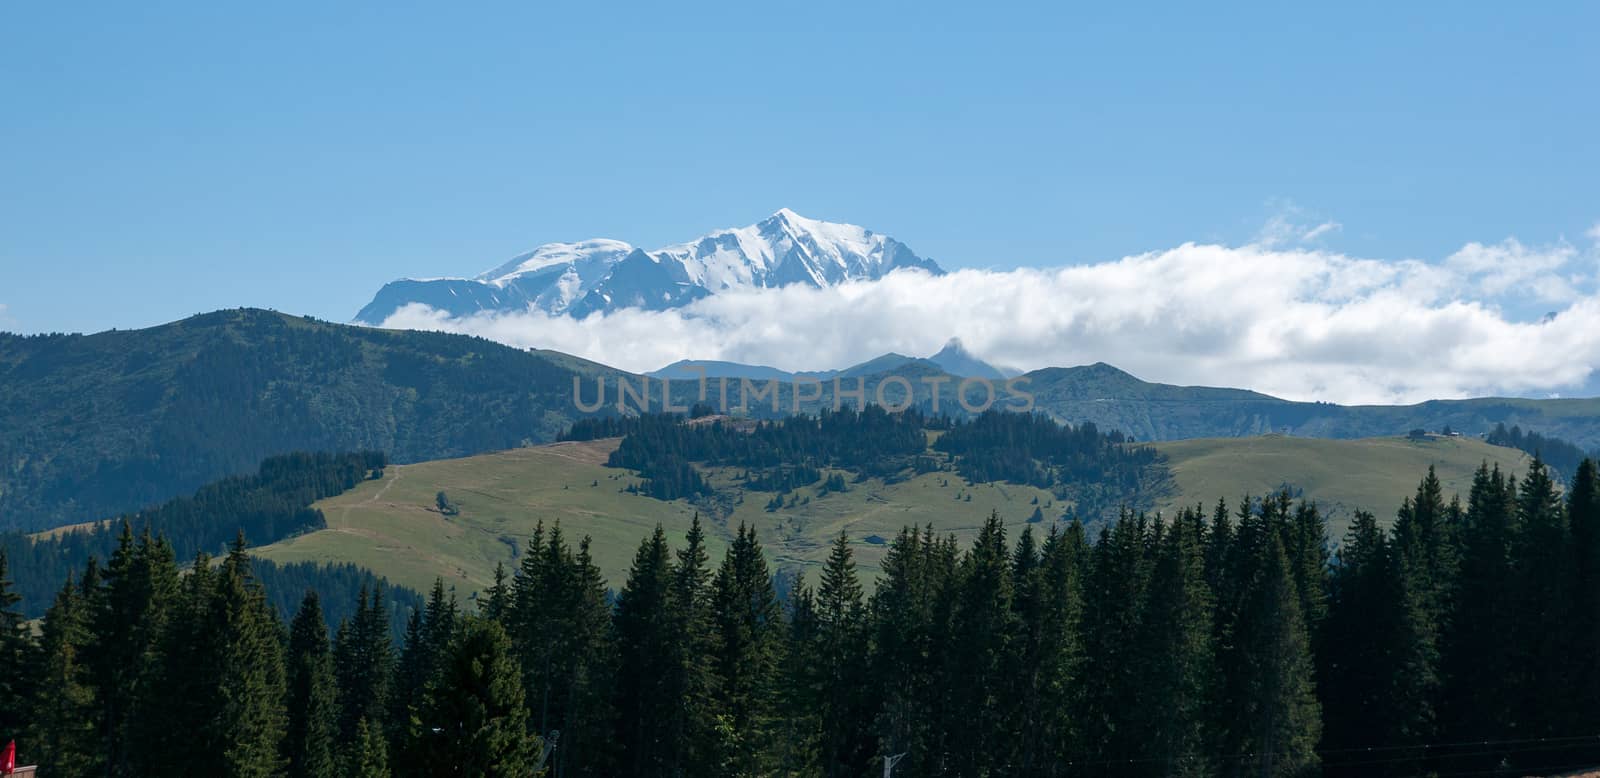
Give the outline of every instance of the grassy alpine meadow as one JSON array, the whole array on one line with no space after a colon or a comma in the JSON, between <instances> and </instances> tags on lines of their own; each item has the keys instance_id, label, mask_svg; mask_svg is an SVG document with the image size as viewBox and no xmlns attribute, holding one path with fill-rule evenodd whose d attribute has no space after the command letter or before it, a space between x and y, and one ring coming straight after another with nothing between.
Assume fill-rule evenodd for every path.
<instances>
[{"instance_id":1,"label":"grassy alpine meadow","mask_svg":"<svg viewBox=\"0 0 1600 778\"><path fill-rule=\"evenodd\" d=\"M315 504L325 513L329 527L251 550L253 554L282 563L305 561L353 562L403 585L425 591L437 576L466 594L489 586L497 563L513 570L537 524L559 525L571 543L589 535L595 560L612 587L620 587L639 543L659 522L676 548L699 511L712 558L719 558L741 522L754 527L775 569L815 571L841 531L848 537L865 580L875 580L888 542L905 525L929 526L968 544L992 511L1013 534L1030 525L1042 532L1068 508L1045 489L1002 482L972 484L951 471L928 472L893 481L845 477L845 491L826 490L823 481L788 492L781 507L771 506L775 494L742 488L739 468L707 468L706 474L717 495L697 506L686 500L663 501L629 491L640 480L635 472L604 465L617 439L526 447L477 456L388 467L384 477ZM1154 502L1163 513L1227 498L1231 506L1245 495L1260 496L1286 486L1297 496L1317 502L1328 513L1331 537L1340 538L1356 508L1372 510L1385 523L1430 465L1435 467L1447 496L1467 491L1473 471L1484 461L1518 473L1526 469L1527 455L1470 438L1325 440L1269 435L1156 443L1172 476ZM453 515L439 509L438 493L444 493Z\"/></svg>"},{"instance_id":2,"label":"grassy alpine meadow","mask_svg":"<svg viewBox=\"0 0 1600 778\"><path fill-rule=\"evenodd\" d=\"M890 485L879 479L847 483L847 491L824 493L821 483L790 492L795 504L767 511L773 492L746 491L737 486L737 468L712 468L707 475L719 492L709 509L684 500L662 501L628 491L640 479L632 471L604 466L617 439L549 444L471 457L388 467L384 477L315 505L324 512L329 527L252 550L252 554L279 562L348 561L380 573L398 584L426 589L437 576L469 593L489 585L497 563L513 569L539 521L551 528L557 521L571 542L590 536L595 560L611 584L620 587L639 543L660 522L675 545L680 545L698 509L702 514L710 556L719 558L741 521L755 527L776 568L811 567L824 561L830 543L842 530L852 539L865 576L875 576L888 540L903 526L932 524L937 531L970 541L992 509L1019 532L1037 507L1046 518L1059 513L1048 490L998 483L971 485L952 472L925 473ZM441 490L458 513L445 516L436 503Z\"/></svg>"},{"instance_id":3,"label":"grassy alpine meadow","mask_svg":"<svg viewBox=\"0 0 1600 778\"><path fill-rule=\"evenodd\" d=\"M1227 498L1231 506L1244 495L1258 496L1289 487L1294 495L1317 503L1328 518L1331 538L1341 539L1356 509L1374 512L1380 522L1388 523L1402 500L1414 492L1418 478L1430 466L1435 468L1447 499L1453 495L1467 496L1475 469L1486 462L1508 472L1525 473L1530 458L1519 450L1487 444L1477 438L1432 436L1420 439L1385 437L1350 440L1314 439L1279 435L1202 439L1154 443L1167 458L1173 485L1156 505L1169 515L1181 507L1203 503L1209 511L1219 497Z\"/></svg>"}]
</instances>

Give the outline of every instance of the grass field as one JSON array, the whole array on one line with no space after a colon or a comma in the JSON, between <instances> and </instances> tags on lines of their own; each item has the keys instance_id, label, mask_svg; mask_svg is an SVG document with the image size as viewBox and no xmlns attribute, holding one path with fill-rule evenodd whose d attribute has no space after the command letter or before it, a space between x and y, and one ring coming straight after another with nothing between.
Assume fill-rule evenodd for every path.
<instances>
[{"instance_id":1,"label":"grass field","mask_svg":"<svg viewBox=\"0 0 1600 778\"><path fill-rule=\"evenodd\" d=\"M615 440L557 444L389 468L383 478L319 503L330 527L254 550L255 554L278 561L349 561L369 568L400 584L425 590L438 575L465 594L487 586L497 562L513 569L536 523L559 524L571 542L590 535L596 560L612 585L620 588L637 545L660 522L674 545L680 545L696 508L684 501L665 502L626 492L635 474L603 466ZM1485 459L1520 471L1525 458L1519 452L1464 438L1332 440L1264 436L1159 443L1172 469L1172 489L1157 503L1164 509L1267 493L1287 483L1328 509L1336 538L1355 507L1365 507L1387 520L1432 463L1450 494L1467 490L1472 472ZM927 525L968 540L991 510L998 512L1012 532L1020 531L1037 507L1049 521L1061 511L1047 491L1005 484L970 485L951 472L926 473L890 485L876 479L850 484L847 492L822 495L816 487L796 491L803 503L768 513L765 507L772 493L742 491L730 470L711 470L709 480L726 498L705 519L714 565L741 520L756 527L775 567L812 569L826 556L829 543L842 531L851 539L864 574L875 578L887 542L903 525ZM446 517L436 507L436 493L443 490L460 514Z\"/></svg>"},{"instance_id":2,"label":"grass field","mask_svg":"<svg viewBox=\"0 0 1600 778\"><path fill-rule=\"evenodd\" d=\"M637 479L631 472L604 467L605 458L617 444L614 440L538 446L466 458L388 467L384 478L318 503L330 527L253 550L255 554L278 562L347 560L372 569L399 584L424 589L439 575L465 593L488 585L497 561L512 568L537 522L559 523L571 542L590 535L595 559L613 585L621 585L639 542L661 522L674 546L681 544L696 509L685 501L665 502L625 491ZM795 492L808 503L768 513L764 508L772 493L750 492L739 498L733 472L712 470L710 482L732 495L721 516L707 516L705 522L714 565L741 520L757 527L776 567L811 566L825 558L828 544L843 529L853 541L864 573L874 576L888 540L905 524L932 524L938 530L969 538L992 509L1019 529L1037 506L1048 516L1054 506L1048 491L1002 484L970 486L952 473L930 473L887 485L876 479L850 484L848 491L820 496L814 487ZM442 489L460 513L446 518L436 509L436 494Z\"/></svg>"},{"instance_id":3,"label":"grass field","mask_svg":"<svg viewBox=\"0 0 1600 778\"><path fill-rule=\"evenodd\" d=\"M1299 496L1316 501L1330 519L1330 531L1335 539L1341 537L1355 509L1370 510L1381 520L1391 520L1403 499L1415 493L1416 486L1430 465L1435 467L1447 500L1457 493L1465 500L1474 471L1485 461L1518 472L1525 470L1528 458L1518 450L1489 445L1477 439L1462 437L1431 437L1417 441L1402 437L1336 440L1266 435L1253 437L1173 441L1154 444L1167 456L1174 484L1171 493L1158 501L1158 507L1166 511L1201 501L1209 509L1219 497L1227 497L1232 504L1244 495L1259 496L1289 484Z\"/></svg>"}]
</instances>

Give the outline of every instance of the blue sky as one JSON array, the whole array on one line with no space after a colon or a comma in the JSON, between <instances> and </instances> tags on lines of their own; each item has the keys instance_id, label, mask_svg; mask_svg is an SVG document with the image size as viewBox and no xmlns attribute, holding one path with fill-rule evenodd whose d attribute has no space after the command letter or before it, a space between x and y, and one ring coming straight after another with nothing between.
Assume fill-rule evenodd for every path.
<instances>
[{"instance_id":1,"label":"blue sky","mask_svg":"<svg viewBox=\"0 0 1600 778\"><path fill-rule=\"evenodd\" d=\"M1261 5L1066 9L1060 5L828 4L472 4L467 11L430 4L27 3L0 8L0 328L32 332L142 326L220 307L252 305L347 320L383 282L399 276L478 273L539 242L609 236L652 247L758 219L780 207L888 232L949 267L1007 268L1099 262L1194 241L1242 245L1285 211L1308 223L1338 222L1323 244L1348 256L1440 260L1470 241L1580 242L1600 217L1600 6L1594 3Z\"/></svg>"}]
</instances>

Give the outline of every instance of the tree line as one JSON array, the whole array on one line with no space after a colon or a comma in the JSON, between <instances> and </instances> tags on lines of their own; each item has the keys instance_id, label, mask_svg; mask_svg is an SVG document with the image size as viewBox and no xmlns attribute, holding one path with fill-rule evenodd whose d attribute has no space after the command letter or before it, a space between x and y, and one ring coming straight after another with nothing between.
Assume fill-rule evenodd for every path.
<instances>
[{"instance_id":1,"label":"tree line","mask_svg":"<svg viewBox=\"0 0 1600 778\"><path fill-rule=\"evenodd\" d=\"M145 529L169 543L178 559L189 559L199 552L221 553L240 532L254 545L268 544L295 534L327 526L321 511L310 507L315 501L342 493L366 479L380 477L387 460L382 452L365 451L339 454L298 452L265 459L253 475L225 478L200 488L191 496L174 498L145 510L83 528L69 528L37 540L19 532L0 533L0 547L6 551L28 617L39 617L60 582L92 558L108 559L123 541L126 524Z\"/></svg>"},{"instance_id":2,"label":"tree line","mask_svg":"<svg viewBox=\"0 0 1600 778\"><path fill-rule=\"evenodd\" d=\"M1514 425L1509 429L1501 422L1485 436L1485 443L1518 449L1533 456L1537 456L1566 482L1571 480L1583 460L1590 457L1581 447L1567 440L1553 436L1547 436L1531 430L1525 432L1520 426Z\"/></svg>"},{"instance_id":3,"label":"tree line","mask_svg":"<svg viewBox=\"0 0 1600 778\"><path fill-rule=\"evenodd\" d=\"M819 482L830 468L844 469L860 477L900 478L905 471L925 472L946 466L927 454L930 432L938 434L934 449L947 453L955 470L974 484L1003 481L1054 489L1059 497L1077 504L1082 515L1096 519L1122 501L1140 505L1151 468L1160 466L1160 457L1152 447L1132 445L1119 431L1103 432L1091 422L1076 426L1060 423L1041 414L988 411L971 418L929 417L914 409L892 412L874 404L860 409L823 410L818 416L798 415L783 420L736 424L720 419L695 424L671 413L600 417L578 421L562 436L566 441L621 437L619 448L608 457L608 466L637 469L644 479L634 490L664 500L708 495L713 491L694 464L743 467L742 485L749 490L784 492Z\"/></svg>"},{"instance_id":4,"label":"tree line","mask_svg":"<svg viewBox=\"0 0 1600 778\"><path fill-rule=\"evenodd\" d=\"M1319 509L1284 493L1161 517L1127 514L1092 539L1079 521L1013 534L992 514L971 544L908 526L890 542L871 594L841 533L816 579L776 582L754 528L739 526L725 556L713 566L698 518L680 548L671 548L661 527L639 545L623 588L611 599L585 539L570 543L559 526L539 527L511 575L501 569L469 615L439 583L393 647L388 611L365 591L330 641L314 594L286 629L267 605L242 548L181 578L158 540L122 547L103 570L92 565L60 591L35 640L21 629L13 594L4 596L2 716L1 735L28 726L18 745L58 775L528 775L541 765L554 776L878 776L885 758L898 755L897 776L1049 776L1525 774L1600 761L1600 473L1585 461L1564 496L1538 460L1521 479L1481 467L1466 501L1446 500L1431 470L1388 528L1361 512L1335 549Z\"/></svg>"}]
</instances>

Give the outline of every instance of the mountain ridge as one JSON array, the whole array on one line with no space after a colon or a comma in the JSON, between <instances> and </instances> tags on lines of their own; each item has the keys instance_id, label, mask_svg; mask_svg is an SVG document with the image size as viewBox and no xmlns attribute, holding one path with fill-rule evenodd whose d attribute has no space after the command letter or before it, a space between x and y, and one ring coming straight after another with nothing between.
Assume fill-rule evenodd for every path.
<instances>
[{"instance_id":1,"label":"mountain ridge","mask_svg":"<svg viewBox=\"0 0 1600 778\"><path fill-rule=\"evenodd\" d=\"M770 288L798 284L819 288L857 280L876 280L898 270L912 269L937 275L945 272L933 260L922 258L894 238L854 225L806 218L785 207L753 225L716 230L689 241L647 251L620 240L604 238L543 244L472 278L399 279L384 285L356 315L354 322L378 325L406 305L422 304L453 316L534 310L577 318L628 308L661 310L680 307L721 291L744 288Z\"/></svg>"},{"instance_id":2,"label":"mountain ridge","mask_svg":"<svg viewBox=\"0 0 1600 778\"><path fill-rule=\"evenodd\" d=\"M250 472L266 457L295 451L382 450L399 463L463 456L551 441L578 417L616 413L619 381L648 389L653 409L661 410L660 382L560 352L516 349L473 336L352 326L254 309L213 312L141 330L115 330L89 335L0 336L0 462L0 528L40 529L115 516L188 492L220 477ZM1600 446L1600 399L1486 398L1430 401L1410 406L1349 406L1288 401L1248 390L1151 383L1101 362L1087 366L1036 370L1019 377L1016 388L1033 396L1034 409L1062 421L1118 430L1140 441L1247 436L1269 433L1340 439L1404 434L1411 429L1451 428L1473 436L1502 423L1570 441L1587 450ZM865 362L862 391L871 400L883 386L892 402L904 396L889 378L904 378L915 406L931 412L936 377L941 413L960 414L955 380L927 359L878 368ZM746 412L764 419L820 410L834 403L831 381L812 389L781 382L771 403L757 397ZM672 382L673 406L686 408L701 398L696 382ZM1015 407L1021 395L1001 389L996 408ZM597 381L607 388L606 402L593 406ZM581 405L572 394L581 383Z\"/></svg>"},{"instance_id":3,"label":"mountain ridge","mask_svg":"<svg viewBox=\"0 0 1600 778\"><path fill-rule=\"evenodd\" d=\"M644 374L652 377L673 380L693 380L717 378L793 381L802 376L819 380L876 375L915 363L933 366L955 377L977 377L1001 381L1021 374L1017 371L1004 371L982 360L966 350L959 338L953 336L940 351L928 357L913 357L893 352L888 352L868 360L842 368L790 371L775 367L722 360L683 359Z\"/></svg>"}]
</instances>

